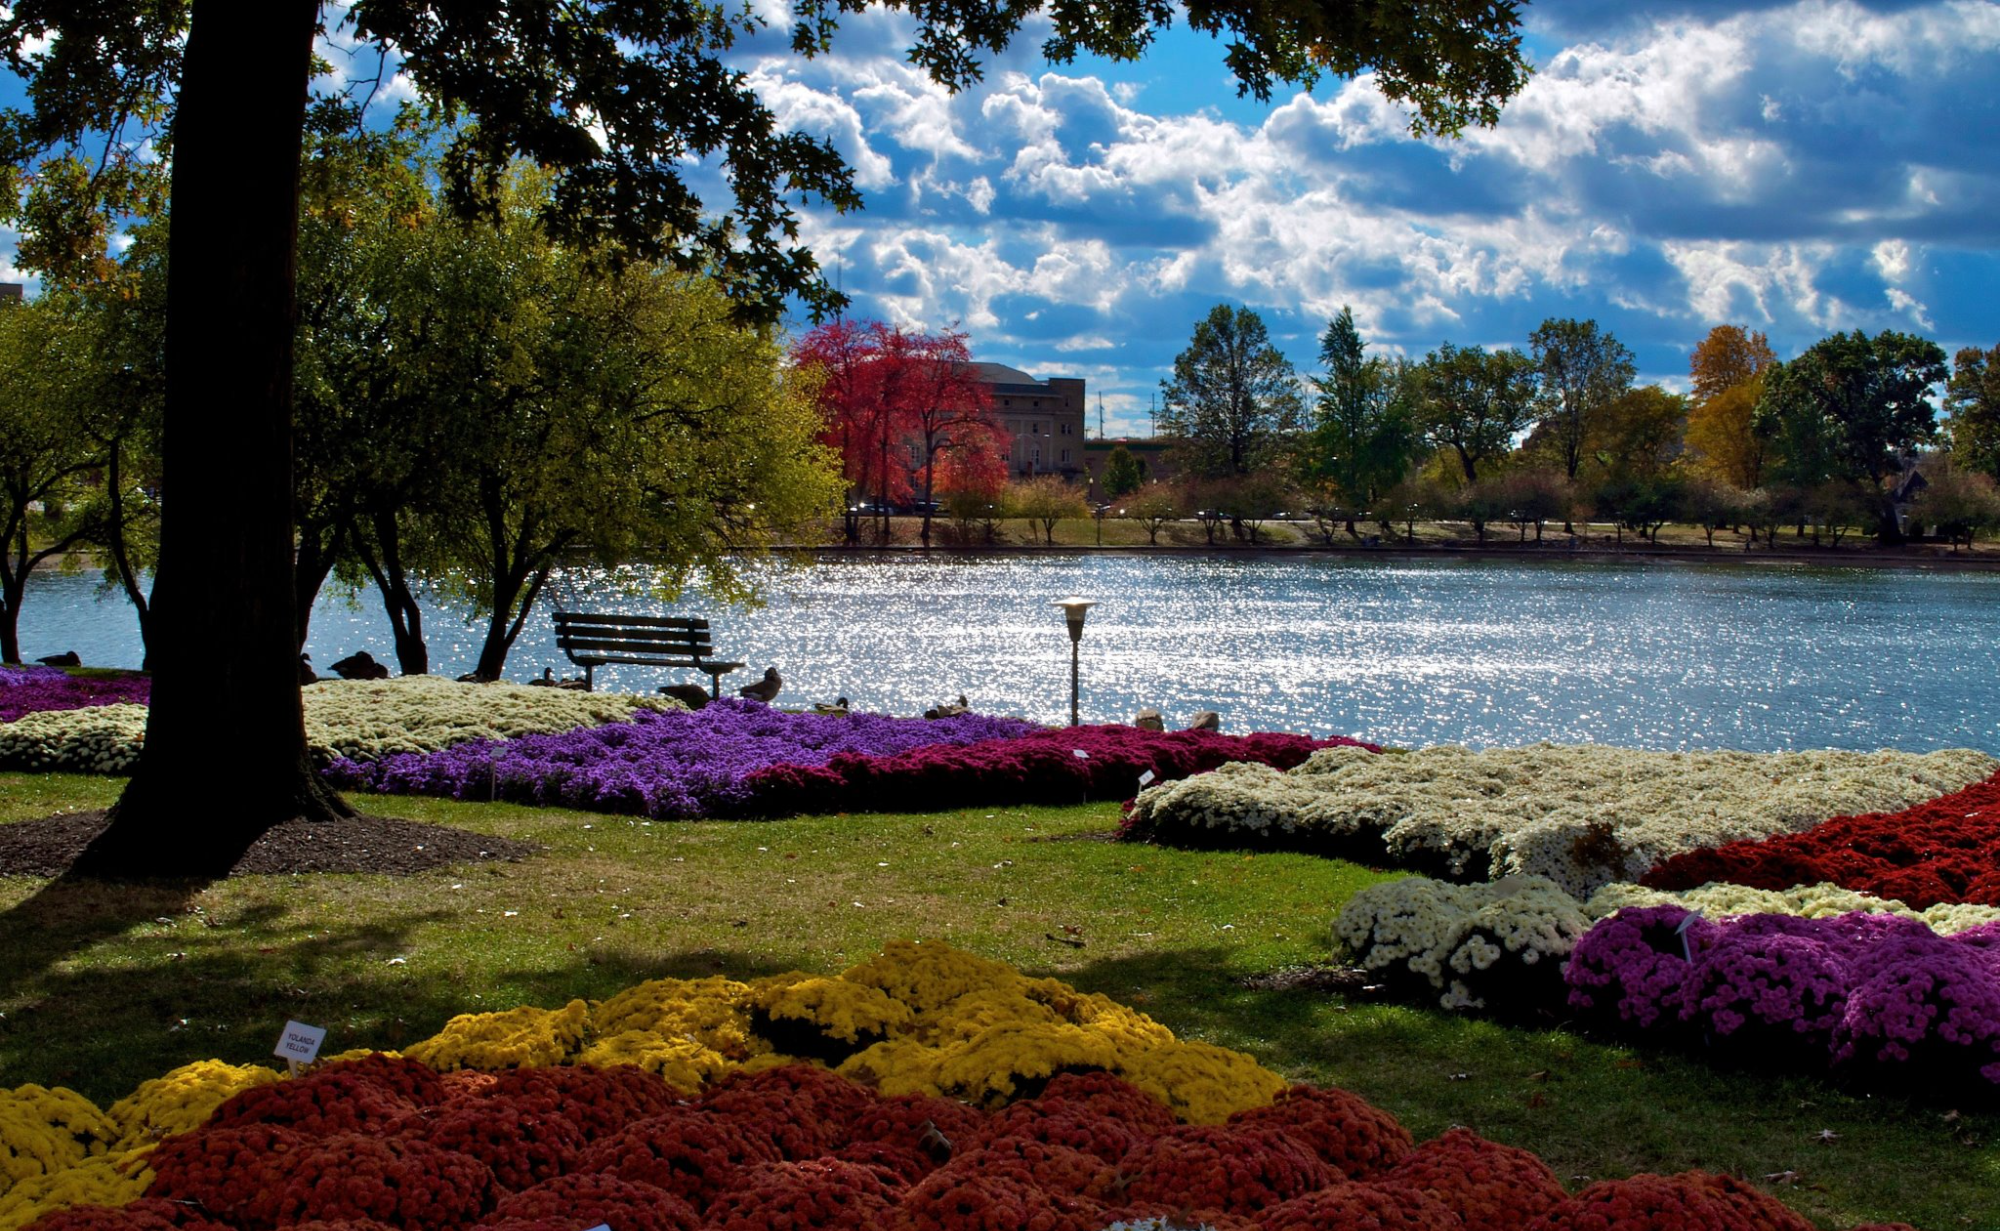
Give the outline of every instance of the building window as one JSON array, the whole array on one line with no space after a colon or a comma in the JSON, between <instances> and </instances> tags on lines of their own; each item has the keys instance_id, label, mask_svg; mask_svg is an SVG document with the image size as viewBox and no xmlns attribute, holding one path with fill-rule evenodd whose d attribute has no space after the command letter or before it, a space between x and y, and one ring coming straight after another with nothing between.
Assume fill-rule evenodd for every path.
<instances>
[{"instance_id":1,"label":"building window","mask_svg":"<svg viewBox=\"0 0 2000 1231\"><path fill-rule=\"evenodd\" d=\"M1061 425L1061 434L1067 436L1072 434L1072 425L1066 422Z\"/></svg>"},{"instance_id":2,"label":"building window","mask_svg":"<svg viewBox=\"0 0 2000 1231\"><path fill-rule=\"evenodd\" d=\"M1068 465L1071 461L1071 451L1066 448L1061 451L1061 462Z\"/></svg>"}]
</instances>

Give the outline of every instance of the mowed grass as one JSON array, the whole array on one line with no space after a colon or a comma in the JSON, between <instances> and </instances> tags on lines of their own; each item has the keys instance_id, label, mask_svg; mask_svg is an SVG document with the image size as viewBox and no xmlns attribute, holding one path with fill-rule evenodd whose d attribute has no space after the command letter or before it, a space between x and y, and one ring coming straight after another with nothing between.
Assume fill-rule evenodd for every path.
<instances>
[{"instance_id":1,"label":"mowed grass","mask_svg":"<svg viewBox=\"0 0 2000 1231\"><path fill-rule=\"evenodd\" d=\"M1347 1086L1388 1108L1421 1138L1458 1124L1541 1154L1567 1182L1697 1167L1749 1176L1827 1227L1895 1218L1926 1228L2000 1228L2000 1114L1851 1094L1809 1077L1714 1070L1688 1057L1615 1045L1564 1029L1525 1029L1313 990L1251 990L1246 978L1330 960L1330 915L1353 891L1388 874L1307 856L1178 851L1109 842L1116 806L984 809L914 816L849 816L766 823L655 823L546 809L361 796L368 810L541 843L548 852L519 864L469 865L415 876L255 876L188 891L83 886L50 893L42 880L0 876L0 1085L66 1084L106 1103L180 1062L211 1056L238 1062L265 1060L287 1017L329 1027L328 1049L399 1046L426 1036L457 1012L602 997L649 977L840 970L895 938L938 938L1139 1006L1181 1034L1249 1051L1292 1079ZM0 823L108 804L122 784L80 775L0 775Z\"/></svg>"}]
</instances>

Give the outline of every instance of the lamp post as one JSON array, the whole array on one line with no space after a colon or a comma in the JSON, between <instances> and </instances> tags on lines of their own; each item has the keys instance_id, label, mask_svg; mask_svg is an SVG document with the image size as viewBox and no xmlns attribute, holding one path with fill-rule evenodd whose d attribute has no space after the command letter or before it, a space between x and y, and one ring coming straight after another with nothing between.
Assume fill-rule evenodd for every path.
<instances>
[{"instance_id":1,"label":"lamp post","mask_svg":"<svg viewBox=\"0 0 2000 1231\"><path fill-rule=\"evenodd\" d=\"M1100 503L1094 507L1094 513L1096 524L1096 546L1102 546L1102 526L1110 507L1108 504Z\"/></svg>"},{"instance_id":2,"label":"lamp post","mask_svg":"<svg viewBox=\"0 0 2000 1231\"><path fill-rule=\"evenodd\" d=\"M1095 601L1077 597L1071 597L1051 603L1063 609L1072 648L1071 715L1070 726L1079 726L1079 647L1087 612L1090 607L1097 605Z\"/></svg>"}]
</instances>

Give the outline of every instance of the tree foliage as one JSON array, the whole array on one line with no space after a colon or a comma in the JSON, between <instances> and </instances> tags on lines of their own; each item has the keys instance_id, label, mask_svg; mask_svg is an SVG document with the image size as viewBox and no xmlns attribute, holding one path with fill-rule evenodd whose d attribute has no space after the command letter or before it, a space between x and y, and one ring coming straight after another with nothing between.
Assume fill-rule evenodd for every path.
<instances>
[{"instance_id":1,"label":"tree foliage","mask_svg":"<svg viewBox=\"0 0 2000 1231\"><path fill-rule=\"evenodd\" d=\"M1312 379L1317 392L1312 431L1302 450L1300 473L1304 483L1347 510L1367 510L1407 472L1417 441L1401 368L1367 355L1350 309L1344 306L1321 336L1319 358L1325 374Z\"/></svg>"},{"instance_id":2,"label":"tree foliage","mask_svg":"<svg viewBox=\"0 0 2000 1231\"><path fill-rule=\"evenodd\" d=\"M1115 500L1138 490L1145 479L1142 464L1123 443L1113 446L1106 457L1100 482L1101 489L1106 498Z\"/></svg>"},{"instance_id":3,"label":"tree foliage","mask_svg":"<svg viewBox=\"0 0 2000 1231\"><path fill-rule=\"evenodd\" d=\"M1777 365L1768 371L1752 428L1777 444L1779 478L1801 489L1816 490L1833 481L1860 487L1873 507L1881 537L1892 540L1897 534L1893 505L1881 487L1882 479L1902 468L1905 456L1935 436L1934 410L1928 390L1946 378L1943 350L1928 340L1888 330L1871 338L1858 331L1826 337L1789 363Z\"/></svg>"},{"instance_id":4,"label":"tree foliage","mask_svg":"<svg viewBox=\"0 0 2000 1231\"><path fill-rule=\"evenodd\" d=\"M1244 475L1270 462L1289 435L1299 429L1303 403L1291 362L1271 343L1265 323L1255 311L1220 303L1196 326L1188 347L1175 357L1172 380L1162 382L1162 423L1168 434L1178 437L1186 473L1210 477Z\"/></svg>"},{"instance_id":5,"label":"tree foliage","mask_svg":"<svg viewBox=\"0 0 2000 1231\"><path fill-rule=\"evenodd\" d=\"M1478 346L1461 349L1447 342L1413 369L1410 378L1417 425L1434 448L1451 450L1468 485L1479 480L1479 465L1509 453L1515 437L1531 422L1536 385L1535 364L1528 356L1513 348L1489 352Z\"/></svg>"},{"instance_id":6,"label":"tree foliage","mask_svg":"<svg viewBox=\"0 0 2000 1231\"><path fill-rule=\"evenodd\" d=\"M1777 360L1764 334L1732 325L1716 326L1693 351L1690 362L1691 390L1685 444L1695 468L1734 487L1752 491L1762 482L1767 441L1752 428L1753 414L1762 395L1764 374Z\"/></svg>"},{"instance_id":7,"label":"tree foliage","mask_svg":"<svg viewBox=\"0 0 2000 1231\"><path fill-rule=\"evenodd\" d=\"M1946 389L1945 406L1950 416L1947 426L1951 454L1956 464L2000 479L2000 345L1983 351L1975 347L1961 348L1954 357L1952 374Z\"/></svg>"},{"instance_id":8,"label":"tree foliage","mask_svg":"<svg viewBox=\"0 0 2000 1231\"><path fill-rule=\"evenodd\" d=\"M1547 319L1529 337L1540 380L1538 433L1559 458L1566 478L1574 482L1606 410L1628 391L1636 371L1633 353L1608 332L1601 332L1595 320Z\"/></svg>"}]
</instances>

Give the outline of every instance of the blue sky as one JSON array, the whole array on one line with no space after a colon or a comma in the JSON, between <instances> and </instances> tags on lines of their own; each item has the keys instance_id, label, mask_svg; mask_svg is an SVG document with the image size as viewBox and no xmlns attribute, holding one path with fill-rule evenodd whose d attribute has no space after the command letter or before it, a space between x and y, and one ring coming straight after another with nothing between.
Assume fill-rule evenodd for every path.
<instances>
[{"instance_id":1,"label":"blue sky","mask_svg":"<svg viewBox=\"0 0 2000 1231\"><path fill-rule=\"evenodd\" d=\"M1139 64L1044 64L1034 27L967 93L949 97L904 62L908 22L876 13L845 18L832 55L807 63L788 54L779 0L762 0L775 29L741 50L741 62L786 125L830 138L854 167L868 207L846 217L808 209L804 234L855 301L855 312L918 328L962 327L976 355L1045 375L1083 376L1103 396L1111 432L1144 431L1149 400L1197 321L1218 301L1254 307L1301 370L1311 370L1319 330L1346 303L1376 350L1418 356L1442 342L1517 346L1547 316L1593 317L1636 351L1642 378L1684 386L1688 351L1715 323L1765 330L1782 357L1837 329L1909 329L1953 349L2000 344L2000 0L1539 0L1524 7L1534 77L1497 126L1453 141L1408 137L1406 118L1363 79L1277 95L1268 106L1237 98L1214 41L1176 30Z\"/></svg>"}]
</instances>

